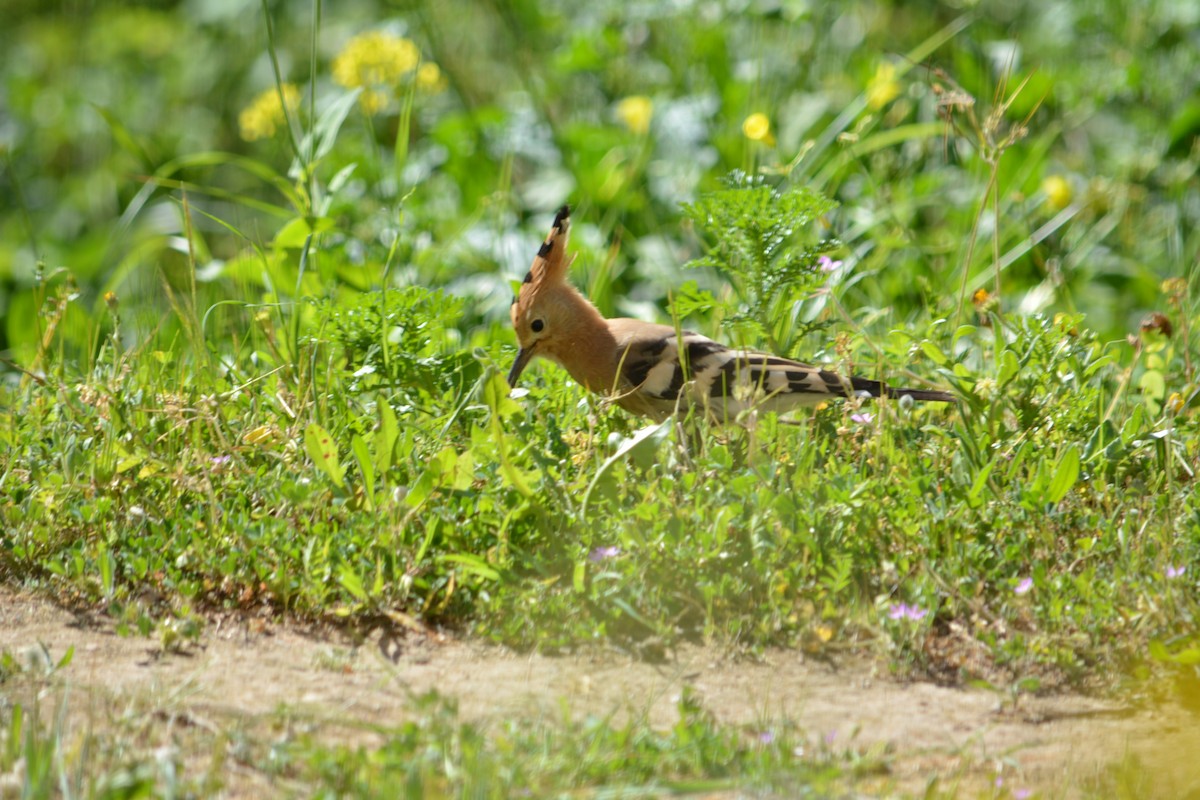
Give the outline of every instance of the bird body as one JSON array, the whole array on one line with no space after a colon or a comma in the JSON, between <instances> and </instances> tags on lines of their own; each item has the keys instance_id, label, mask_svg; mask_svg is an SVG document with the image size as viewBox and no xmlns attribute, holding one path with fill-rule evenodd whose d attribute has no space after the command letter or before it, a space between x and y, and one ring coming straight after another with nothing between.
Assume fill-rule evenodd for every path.
<instances>
[{"instance_id":1,"label":"bird body","mask_svg":"<svg viewBox=\"0 0 1200 800\"><path fill-rule=\"evenodd\" d=\"M572 259L565 254L569 234L569 208L561 208L512 305L511 314L520 348L507 380L512 387L530 361L538 355L562 365L574 380L589 390L607 395L629 412L661 420L680 410L697 407L716 420L725 421L750 408L781 412L836 397L863 396L909 397L918 401L952 402L954 396L942 391L892 388L878 381L846 376L798 362L749 350L735 350L699 334L630 318L607 319L565 279Z\"/></svg>"}]
</instances>

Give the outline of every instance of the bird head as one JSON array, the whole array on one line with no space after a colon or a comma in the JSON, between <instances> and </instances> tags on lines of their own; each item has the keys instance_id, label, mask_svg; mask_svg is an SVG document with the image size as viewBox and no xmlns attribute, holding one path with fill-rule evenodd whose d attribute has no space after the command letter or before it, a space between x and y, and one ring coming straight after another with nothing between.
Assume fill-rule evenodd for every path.
<instances>
[{"instance_id":1,"label":"bird head","mask_svg":"<svg viewBox=\"0 0 1200 800\"><path fill-rule=\"evenodd\" d=\"M519 347L518 355L508 376L509 385L514 387L521 373L534 356L540 354L554 356L554 341L565 341L564 334L574 322L572 318L574 305L570 300L578 294L565 278L573 258L566 258L565 252L569 237L569 207L565 204L557 213L551 230L540 247L511 307L511 316Z\"/></svg>"}]
</instances>

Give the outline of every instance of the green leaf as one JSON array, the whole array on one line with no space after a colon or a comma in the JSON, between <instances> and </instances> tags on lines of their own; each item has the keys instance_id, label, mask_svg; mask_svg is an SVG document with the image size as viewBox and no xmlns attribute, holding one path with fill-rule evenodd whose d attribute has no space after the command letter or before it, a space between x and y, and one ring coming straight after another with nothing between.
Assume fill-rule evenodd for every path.
<instances>
[{"instance_id":1,"label":"green leaf","mask_svg":"<svg viewBox=\"0 0 1200 800\"><path fill-rule=\"evenodd\" d=\"M1162 372L1157 370L1147 370L1138 381L1138 385L1147 399L1156 405L1162 401L1166 394L1166 381Z\"/></svg>"},{"instance_id":2,"label":"green leaf","mask_svg":"<svg viewBox=\"0 0 1200 800\"><path fill-rule=\"evenodd\" d=\"M453 466L448 470L449 478L446 482L453 490L464 491L470 489L475 480L474 469L474 461L470 450L466 450L460 453L455 452L452 448L445 448L455 455Z\"/></svg>"},{"instance_id":3,"label":"green leaf","mask_svg":"<svg viewBox=\"0 0 1200 800\"><path fill-rule=\"evenodd\" d=\"M121 474L130 470L142 464L144 460L144 456L137 453L129 453L121 446L117 444L117 454L120 457L115 469L116 473Z\"/></svg>"},{"instance_id":4,"label":"green leaf","mask_svg":"<svg viewBox=\"0 0 1200 800\"><path fill-rule=\"evenodd\" d=\"M447 554L438 557L438 561L444 563L448 562L457 564L467 573L476 575L490 581L499 580L499 572L476 555L472 554Z\"/></svg>"},{"instance_id":5,"label":"green leaf","mask_svg":"<svg viewBox=\"0 0 1200 800\"><path fill-rule=\"evenodd\" d=\"M276 235L273 241L274 246L279 248L294 249L304 247L310 235L324 233L335 229L335 224L332 219L325 217L311 219L304 217L295 217L285 224Z\"/></svg>"},{"instance_id":6,"label":"green leaf","mask_svg":"<svg viewBox=\"0 0 1200 800\"><path fill-rule=\"evenodd\" d=\"M311 132L304 136L299 145L299 156L290 164L289 175L293 180L301 180L308 176L316 163L329 153L335 143L341 127L349 113L353 108L362 90L356 89L342 94L331 103L320 116Z\"/></svg>"},{"instance_id":7,"label":"green leaf","mask_svg":"<svg viewBox=\"0 0 1200 800\"><path fill-rule=\"evenodd\" d=\"M405 501L409 506L415 508L425 502L439 484L441 465L435 462L429 465L409 488Z\"/></svg>"},{"instance_id":8,"label":"green leaf","mask_svg":"<svg viewBox=\"0 0 1200 800\"><path fill-rule=\"evenodd\" d=\"M981 503L981 498L985 489L987 488L987 482L999 456L994 456L992 460L978 472L967 495L968 505L973 508L977 508Z\"/></svg>"},{"instance_id":9,"label":"green leaf","mask_svg":"<svg viewBox=\"0 0 1200 800\"><path fill-rule=\"evenodd\" d=\"M597 471L584 494L581 511L581 516L586 518L588 504L591 495L596 486L613 466L624 459L648 441L652 443L648 447L656 449L670 430L674 422L674 418L669 418L660 423L646 427L640 430L633 436L623 441L614 454L605 461Z\"/></svg>"},{"instance_id":10,"label":"green leaf","mask_svg":"<svg viewBox=\"0 0 1200 800\"><path fill-rule=\"evenodd\" d=\"M484 377L483 394L484 402L493 413L502 418L506 418L522 412L522 406L509 396L511 389L505 376L492 367Z\"/></svg>"},{"instance_id":11,"label":"green leaf","mask_svg":"<svg viewBox=\"0 0 1200 800\"><path fill-rule=\"evenodd\" d=\"M317 423L312 423L305 430L305 444L307 452L315 465L322 471L340 488L344 487L343 474L343 469L339 462L336 444L326 430Z\"/></svg>"},{"instance_id":12,"label":"green leaf","mask_svg":"<svg viewBox=\"0 0 1200 800\"><path fill-rule=\"evenodd\" d=\"M1145 416L1143 406L1139 405L1134 407L1128 418L1123 425L1120 435L1122 443L1128 446L1142 435L1145 427Z\"/></svg>"},{"instance_id":13,"label":"green leaf","mask_svg":"<svg viewBox=\"0 0 1200 800\"><path fill-rule=\"evenodd\" d=\"M342 125L357 101L361 90L357 89L346 93L332 102L321 115L314 128L313 133L317 143L317 147L313 157L313 161L318 161L326 155L332 148Z\"/></svg>"},{"instance_id":14,"label":"green leaf","mask_svg":"<svg viewBox=\"0 0 1200 800\"><path fill-rule=\"evenodd\" d=\"M936 364L940 366L944 366L949 363L949 359L941 349L933 342L926 340L921 343L921 348L925 355L929 358Z\"/></svg>"},{"instance_id":15,"label":"green leaf","mask_svg":"<svg viewBox=\"0 0 1200 800\"><path fill-rule=\"evenodd\" d=\"M682 319L697 313L706 314L715 307L717 300L710 291L700 289L695 281L687 281L671 294L671 300L673 316Z\"/></svg>"},{"instance_id":16,"label":"green leaf","mask_svg":"<svg viewBox=\"0 0 1200 800\"><path fill-rule=\"evenodd\" d=\"M351 448L359 466L363 481L364 497L368 510L374 510L375 478L374 467L366 444L362 437L356 434L351 438Z\"/></svg>"},{"instance_id":17,"label":"green leaf","mask_svg":"<svg viewBox=\"0 0 1200 800\"><path fill-rule=\"evenodd\" d=\"M54 670L57 671L69 666L73 659L75 652L75 645L70 645L67 649L62 658L55 665Z\"/></svg>"},{"instance_id":18,"label":"green leaf","mask_svg":"<svg viewBox=\"0 0 1200 800\"><path fill-rule=\"evenodd\" d=\"M1083 374L1085 379L1090 378L1101 369L1111 364L1116 362L1117 359L1111 354L1105 354L1097 359L1086 367Z\"/></svg>"},{"instance_id":19,"label":"green leaf","mask_svg":"<svg viewBox=\"0 0 1200 800\"><path fill-rule=\"evenodd\" d=\"M1060 456L1054 468L1054 474L1047 492L1047 498L1050 503L1057 503L1061 501L1076 483L1080 473L1080 457L1077 443L1070 443Z\"/></svg>"},{"instance_id":20,"label":"green leaf","mask_svg":"<svg viewBox=\"0 0 1200 800\"><path fill-rule=\"evenodd\" d=\"M391 467L393 463L395 444L399 437L399 428L397 416L385 397L381 396L378 403L380 414L380 424L374 435L375 461L379 474L385 474Z\"/></svg>"},{"instance_id":21,"label":"green leaf","mask_svg":"<svg viewBox=\"0 0 1200 800\"><path fill-rule=\"evenodd\" d=\"M420 565L424 559L434 538L441 524L441 519L435 515L431 515L430 519L426 525L426 531L421 546L412 561L413 564Z\"/></svg>"},{"instance_id":22,"label":"green leaf","mask_svg":"<svg viewBox=\"0 0 1200 800\"><path fill-rule=\"evenodd\" d=\"M1005 349L1000 358L1000 364L997 379L999 385L1004 386L1016 376L1020 369L1019 361L1015 353L1010 349Z\"/></svg>"},{"instance_id":23,"label":"green leaf","mask_svg":"<svg viewBox=\"0 0 1200 800\"><path fill-rule=\"evenodd\" d=\"M338 578L339 584L344 588L356 599L363 603L368 602L368 595L359 576L350 566L344 564L339 571Z\"/></svg>"}]
</instances>

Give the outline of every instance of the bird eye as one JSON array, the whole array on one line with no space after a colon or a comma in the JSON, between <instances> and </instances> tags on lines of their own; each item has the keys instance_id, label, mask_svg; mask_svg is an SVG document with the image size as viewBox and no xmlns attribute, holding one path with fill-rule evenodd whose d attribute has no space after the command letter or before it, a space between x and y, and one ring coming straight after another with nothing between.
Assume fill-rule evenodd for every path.
<instances>
[{"instance_id":1,"label":"bird eye","mask_svg":"<svg viewBox=\"0 0 1200 800\"><path fill-rule=\"evenodd\" d=\"M540 333L544 329L545 325L544 320L540 319L534 319L531 323L531 330L535 333Z\"/></svg>"}]
</instances>

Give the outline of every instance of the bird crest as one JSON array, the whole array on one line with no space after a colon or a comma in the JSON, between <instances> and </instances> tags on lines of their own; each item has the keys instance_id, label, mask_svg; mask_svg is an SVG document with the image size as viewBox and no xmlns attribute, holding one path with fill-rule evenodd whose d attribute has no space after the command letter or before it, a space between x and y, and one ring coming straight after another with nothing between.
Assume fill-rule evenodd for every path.
<instances>
[{"instance_id":1,"label":"bird crest","mask_svg":"<svg viewBox=\"0 0 1200 800\"><path fill-rule=\"evenodd\" d=\"M568 205L563 205L557 212L552 227L540 248L514 300L511 311L514 327L519 327L519 320L527 315L532 308L555 287L566 283L567 273L575 257L566 258L566 249L569 239L570 222Z\"/></svg>"}]
</instances>

